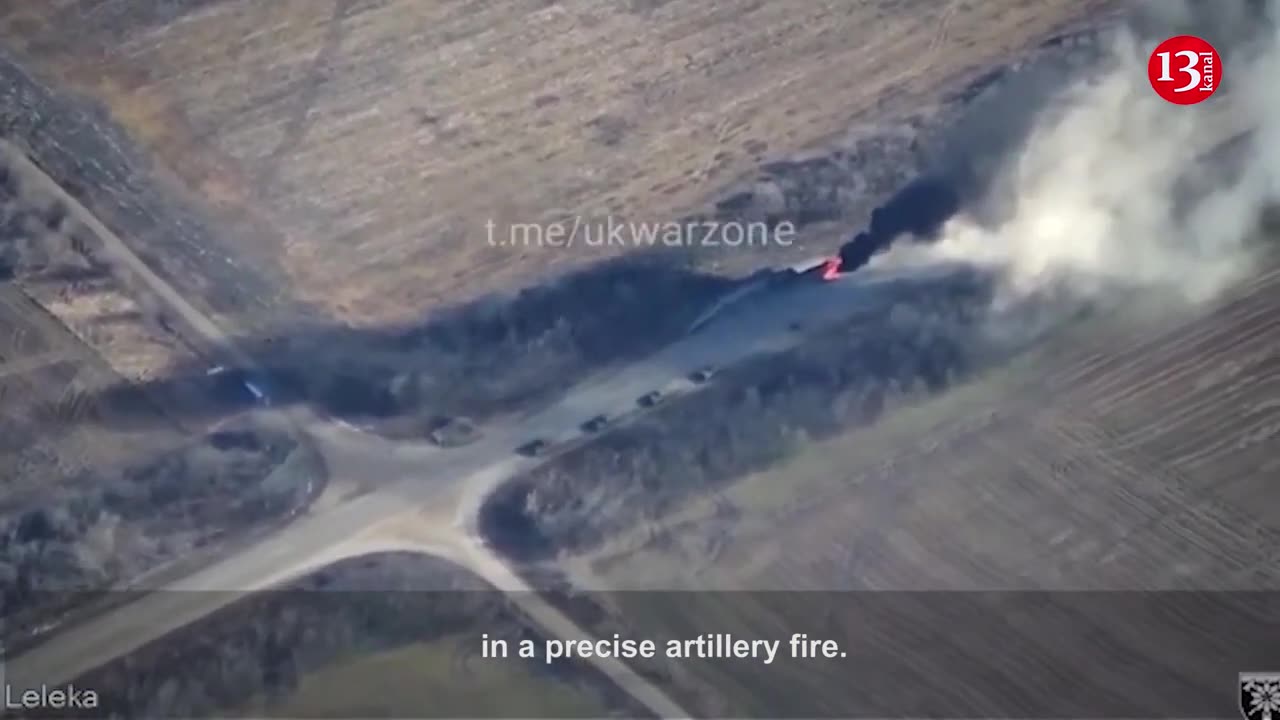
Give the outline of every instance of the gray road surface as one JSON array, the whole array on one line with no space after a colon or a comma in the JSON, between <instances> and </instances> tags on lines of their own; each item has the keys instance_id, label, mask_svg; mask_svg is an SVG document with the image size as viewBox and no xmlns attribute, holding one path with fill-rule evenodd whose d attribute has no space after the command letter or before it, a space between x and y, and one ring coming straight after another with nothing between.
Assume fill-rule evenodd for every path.
<instances>
[{"instance_id":1,"label":"gray road surface","mask_svg":"<svg viewBox=\"0 0 1280 720\"><path fill-rule=\"evenodd\" d=\"M798 320L810 326L838 319L857 307L876 302L879 278L871 272L834 283L800 282L768 293L752 295L751 302L727 308L714 322L641 362L587 379L556 404L508 424L487 428L482 440L463 448L443 449L424 443L393 442L313 418L306 428L325 459L333 478L356 486L375 479L380 489L314 513L304 514L283 530L251 548L85 623L58 633L9 664L9 677L47 683L63 682L218 609L243 594L270 587L335 560L367 551L367 531L388 519L417 508L446 509L455 521L450 525L423 531L440 547L472 559L489 551L479 547L475 526L476 511L485 496L502 481L547 460L517 456L512 449L535 437L567 442L579 436L579 424L597 414L616 416L636 412L635 398L657 388L673 395L697 389L684 376L702 365L723 366L756 354L781 350L796 343L799 335L790 327ZM489 568L504 567L500 561Z\"/></svg>"}]
</instances>

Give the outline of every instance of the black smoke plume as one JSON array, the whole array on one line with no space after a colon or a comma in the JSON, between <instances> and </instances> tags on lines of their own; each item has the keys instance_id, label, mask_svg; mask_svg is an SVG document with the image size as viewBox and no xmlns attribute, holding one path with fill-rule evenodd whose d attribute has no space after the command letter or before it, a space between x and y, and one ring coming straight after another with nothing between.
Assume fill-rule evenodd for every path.
<instances>
[{"instance_id":1,"label":"black smoke plume","mask_svg":"<svg viewBox=\"0 0 1280 720\"><path fill-rule=\"evenodd\" d=\"M840 248L841 271L847 273L861 268L875 255L885 251L904 234L916 242L926 242L936 238L943 224L960 209L960 195L950 183L938 178L922 178L914 181L895 194L890 200L872 212L868 229L860 233Z\"/></svg>"}]
</instances>

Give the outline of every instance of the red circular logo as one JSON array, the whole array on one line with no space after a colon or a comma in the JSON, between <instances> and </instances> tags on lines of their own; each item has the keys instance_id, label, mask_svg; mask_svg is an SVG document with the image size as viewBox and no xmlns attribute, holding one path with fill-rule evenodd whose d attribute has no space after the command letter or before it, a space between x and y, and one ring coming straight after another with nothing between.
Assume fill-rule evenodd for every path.
<instances>
[{"instance_id":1,"label":"red circular logo","mask_svg":"<svg viewBox=\"0 0 1280 720\"><path fill-rule=\"evenodd\" d=\"M1147 63L1150 83L1158 95L1169 102L1181 105L1192 105L1207 99L1216 91L1222 80L1222 63L1219 55L1213 46L1199 37L1186 35L1169 38L1158 45Z\"/></svg>"}]
</instances>

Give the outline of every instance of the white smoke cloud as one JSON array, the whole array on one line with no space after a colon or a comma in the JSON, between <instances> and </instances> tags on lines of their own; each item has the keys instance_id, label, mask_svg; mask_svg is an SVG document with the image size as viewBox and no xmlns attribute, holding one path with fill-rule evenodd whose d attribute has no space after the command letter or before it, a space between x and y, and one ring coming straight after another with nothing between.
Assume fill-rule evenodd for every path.
<instances>
[{"instance_id":1,"label":"white smoke cloud","mask_svg":"<svg viewBox=\"0 0 1280 720\"><path fill-rule=\"evenodd\" d=\"M1192 302L1211 298L1255 266L1258 219L1266 205L1280 201L1280 23L1250 21L1244 3L1214 2L1209 9L1215 27L1197 33L1197 10L1193 3L1155 1L1140 22L1114 32L1102 67L1073 83L1040 112L1021 150L1011 154L994 191L1002 209L998 222L962 214L950 220L938 242L923 251L933 258L961 259L999 267L1013 295L1067 285L1075 292L1094 293L1116 285L1161 288ZM1223 56L1223 85L1211 100L1194 106L1176 106L1157 97L1147 81L1146 60L1158 41L1180 31L1206 35ZM1215 174L1204 162L1207 151L1245 130L1251 130L1243 167ZM1268 7L1274 19L1280 0Z\"/></svg>"}]
</instances>

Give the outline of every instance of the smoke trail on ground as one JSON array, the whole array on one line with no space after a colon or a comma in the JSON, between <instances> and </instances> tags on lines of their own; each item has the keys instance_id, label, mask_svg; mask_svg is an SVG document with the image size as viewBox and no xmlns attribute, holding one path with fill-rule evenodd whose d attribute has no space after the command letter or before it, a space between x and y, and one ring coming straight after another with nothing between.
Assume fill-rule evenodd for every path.
<instances>
[{"instance_id":1,"label":"smoke trail on ground","mask_svg":"<svg viewBox=\"0 0 1280 720\"><path fill-rule=\"evenodd\" d=\"M876 255L887 250L897 238L906 235L918 241L931 241L947 219L953 216L959 209L960 197L951 182L943 178L927 177L913 182L872 213L868 229L858 234L840 249L841 272L851 272L865 265Z\"/></svg>"},{"instance_id":2,"label":"smoke trail on ground","mask_svg":"<svg viewBox=\"0 0 1280 720\"><path fill-rule=\"evenodd\" d=\"M1259 217L1280 199L1280 25L1280 1L1153 0L1141 6L1124 24L1101 35L1071 62L1041 65L1016 74L985 105L980 101L945 141L931 174L900 192L873 215L870 227L841 248L844 271L857 269L893 246L885 262L946 259L967 261L1001 274L1008 294L1017 297L1067 289L1075 296L1092 297L1110 288L1160 288L1192 302L1210 298L1256 264ZM1196 34L1212 42L1223 57L1224 84L1211 100L1194 106L1169 105L1152 91L1147 78L1147 59L1157 43L1175 34ZM1244 131L1250 131L1225 163L1212 149Z\"/></svg>"},{"instance_id":3,"label":"smoke trail on ground","mask_svg":"<svg viewBox=\"0 0 1280 720\"><path fill-rule=\"evenodd\" d=\"M1276 18L1280 3L1230 2L1160 2L1154 2L1106 39L1104 60L1041 109L1021 151L1014 153L981 205L984 212L964 212L948 220L928 255L965 260L1000 270L1015 295L1059 285L1089 296L1116 286L1162 288L1193 302L1211 297L1255 265L1258 222L1266 208L1280 199L1280 54ZM1147 80L1146 61L1157 42L1178 32L1192 32L1212 41L1223 56L1225 82L1213 99L1195 106L1171 106L1153 93ZM1234 168L1207 160L1214 147L1243 131L1252 130Z\"/></svg>"}]
</instances>

